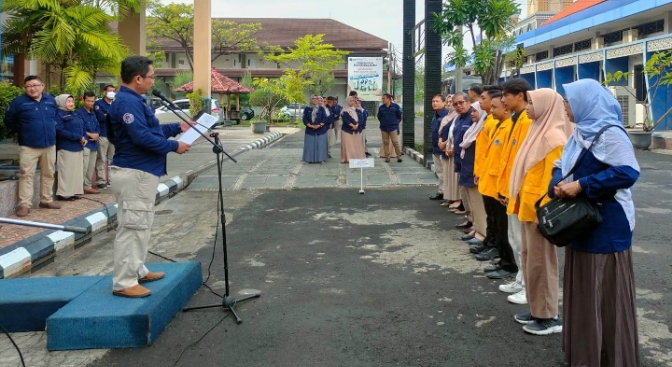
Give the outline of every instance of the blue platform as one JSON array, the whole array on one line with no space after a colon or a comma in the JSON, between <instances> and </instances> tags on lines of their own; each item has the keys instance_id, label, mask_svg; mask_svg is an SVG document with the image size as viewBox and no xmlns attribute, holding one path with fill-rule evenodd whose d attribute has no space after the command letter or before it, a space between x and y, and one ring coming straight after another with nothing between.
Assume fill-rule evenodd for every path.
<instances>
[{"instance_id":1,"label":"blue platform","mask_svg":"<svg viewBox=\"0 0 672 367\"><path fill-rule=\"evenodd\" d=\"M151 271L166 271L166 277L158 281L142 284L153 292L149 297L134 299L113 296L111 276L105 277L82 293L47 319L47 349L52 350L67 350L101 348L123 348L147 346L157 339L159 335L199 288L202 282L200 262L180 262L176 263L146 264Z\"/></svg>"},{"instance_id":2,"label":"blue platform","mask_svg":"<svg viewBox=\"0 0 672 367\"><path fill-rule=\"evenodd\" d=\"M88 289L102 280L104 276L75 276L71 277L0 279L0 324L10 332L44 331L47 318Z\"/></svg>"}]
</instances>

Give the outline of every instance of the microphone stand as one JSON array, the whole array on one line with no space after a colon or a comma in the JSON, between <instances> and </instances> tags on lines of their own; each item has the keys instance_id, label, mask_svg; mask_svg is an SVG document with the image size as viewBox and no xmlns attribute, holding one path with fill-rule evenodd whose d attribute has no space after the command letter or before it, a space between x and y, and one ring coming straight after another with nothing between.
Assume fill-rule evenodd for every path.
<instances>
[{"instance_id":1,"label":"microphone stand","mask_svg":"<svg viewBox=\"0 0 672 367\"><path fill-rule=\"evenodd\" d=\"M213 146L213 152L216 156L217 162L218 181L219 209L220 223L222 230L223 263L225 280L225 293L221 303L201 306L183 308L182 311L187 312L192 310L213 308L220 307L225 311L230 311L234 316L237 324L241 324L242 320L236 312L234 307L237 303L260 297L260 294L250 294L237 299L230 295L230 288L228 268L228 258L226 228L226 221L223 198L222 175L222 153L235 163L238 162L222 148L219 138L219 133L213 131L210 135L215 141L210 140L206 135L192 125L177 112L167 102L161 101L164 105L182 120L186 122ZM204 111L200 111L196 118L204 113Z\"/></svg>"},{"instance_id":2,"label":"microphone stand","mask_svg":"<svg viewBox=\"0 0 672 367\"><path fill-rule=\"evenodd\" d=\"M85 234L88 232L86 228L61 225L30 221L21 220L8 218L4 218L0 217L0 223L5 223L9 224L41 228L57 230L61 230L69 232L83 233Z\"/></svg>"}]
</instances>

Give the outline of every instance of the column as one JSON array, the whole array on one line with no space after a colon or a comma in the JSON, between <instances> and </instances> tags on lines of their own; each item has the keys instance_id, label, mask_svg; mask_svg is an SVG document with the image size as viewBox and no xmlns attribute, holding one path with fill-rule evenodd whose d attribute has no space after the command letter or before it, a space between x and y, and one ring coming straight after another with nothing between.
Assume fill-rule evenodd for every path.
<instances>
[{"instance_id":1,"label":"column","mask_svg":"<svg viewBox=\"0 0 672 367\"><path fill-rule=\"evenodd\" d=\"M415 60L413 56L413 31L415 24L416 11L415 6L415 0L404 0L403 5L403 48L402 71L404 76L402 80L402 117L403 121L402 128L402 145L414 148L415 115L414 111L415 73Z\"/></svg>"},{"instance_id":2,"label":"column","mask_svg":"<svg viewBox=\"0 0 672 367\"><path fill-rule=\"evenodd\" d=\"M211 14L211 0L199 0L194 2L194 48L193 53L194 69L193 73L194 77L194 90L201 89L205 97L209 98L211 94L211 25L212 21Z\"/></svg>"},{"instance_id":3,"label":"column","mask_svg":"<svg viewBox=\"0 0 672 367\"><path fill-rule=\"evenodd\" d=\"M121 37L123 42L130 50L132 54L144 56L146 55L146 23L145 8L142 6L140 13L134 14L129 14L126 18L119 22L118 28L118 32Z\"/></svg>"},{"instance_id":4,"label":"column","mask_svg":"<svg viewBox=\"0 0 672 367\"><path fill-rule=\"evenodd\" d=\"M426 22L425 35L425 90L424 113L424 155L426 163L431 161L433 152L431 130L431 124L434 114L431 102L433 96L437 94L441 94L441 72L442 62L441 57L442 47L430 47L433 45L441 45L441 40L440 35L434 31L432 26L434 14L442 11L442 0L425 0L425 18ZM439 162L433 162L436 164L442 164Z\"/></svg>"}]
</instances>

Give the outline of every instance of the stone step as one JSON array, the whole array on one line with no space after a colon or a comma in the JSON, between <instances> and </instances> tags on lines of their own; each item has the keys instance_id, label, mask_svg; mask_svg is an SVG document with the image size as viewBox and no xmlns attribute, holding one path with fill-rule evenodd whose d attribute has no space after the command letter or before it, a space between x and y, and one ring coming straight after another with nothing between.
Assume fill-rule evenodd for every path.
<instances>
[{"instance_id":1,"label":"stone step","mask_svg":"<svg viewBox=\"0 0 672 367\"><path fill-rule=\"evenodd\" d=\"M105 277L47 319L47 350L65 350L111 348L125 348L146 346L155 341L172 319L185 305L202 284L202 278L200 262L179 262L175 263L146 264L150 271L165 271L165 278L157 281L142 284L153 292L149 297L134 299L112 296L112 283L111 276Z\"/></svg>"}]
</instances>

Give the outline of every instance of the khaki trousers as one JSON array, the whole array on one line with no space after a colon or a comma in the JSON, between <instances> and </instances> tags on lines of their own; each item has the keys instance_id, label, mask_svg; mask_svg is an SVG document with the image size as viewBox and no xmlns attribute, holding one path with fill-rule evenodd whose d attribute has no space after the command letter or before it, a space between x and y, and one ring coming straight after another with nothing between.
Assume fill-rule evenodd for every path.
<instances>
[{"instance_id":1,"label":"khaki trousers","mask_svg":"<svg viewBox=\"0 0 672 367\"><path fill-rule=\"evenodd\" d=\"M525 280L521 256L521 223L518 218L517 213L512 215L508 215L508 239L514 253L515 262L518 266L518 272L516 277L516 281L525 287Z\"/></svg>"},{"instance_id":2,"label":"khaki trousers","mask_svg":"<svg viewBox=\"0 0 672 367\"><path fill-rule=\"evenodd\" d=\"M96 167L97 151L93 151L85 147L83 151L83 186L84 190L89 189L93 186L91 182Z\"/></svg>"},{"instance_id":3,"label":"khaki trousers","mask_svg":"<svg viewBox=\"0 0 672 367\"><path fill-rule=\"evenodd\" d=\"M439 179L438 188L437 192L443 194L444 194L444 176L443 169L442 156L437 154L433 154L435 173L438 177ZM444 199L448 199L448 198L444 196Z\"/></svg>"},{"instance_id":4,"label":"khaki trousers","mask_svg":"<svg viewBox=\"0 0 672 367\"><path fill-rule=\"evenodd\" d=\"M41 202L45 203L49 203L53 201L53 191L56 156L56 150L55 146L43 148L34 148L20 145L19 150L20 167L19 190L19 206L23 206L32 207L32 201L34 190L33 185L36 166L39 164L41 172Z\"/></svg>"},{"instance_id":5,"label":"khaki trousers","mask_svg":"<svg viewBox=\"0 0 672 367\"><path fill-rule=\"evenodd\" d=\"M556 247L547 241L538 231L534 222L521 222L522 248L521 252L526 286L526 293L532 316L536 318L552 318L558 316L558 299L559 285L558 264Z\"/></svg>"},{"instance_id":6,"label":"khaki trousers","mask_svg":"<svg viewBox=\"0 0 672 367\"><path fill-rule=\"evenodd\" d=\"M391 140L392 142L397 158L401 157L401 150L399 142L398 135L396 130L389 132L383 131L381 130L382 137L383 141L383 148L385 153L385 157L388 158L390 157L390 151L389 144Z\"/></svg>"},{"instance_id":7,"label":"khaki trousers","mask_svg":"<svg viewBox=\"0 0 672 367\"><path fill-rule=\"evenodd\" d=\"M118 225L114 246L113 290L121 290L132 287L138 284L138 278L146 276L149 271L144 265L151 236L151 229L153 222L155 197L159 181L159 177L143 171L132 169L109 166L111 189L119 206L117 215Z\"/></svg>"},{"instance_id":8,"label":"khaki trousers","mask_svg":"<svg viewBox=\"0 0 672 367\"><path fill-rule=\"evenodd\" d=\"M487 225L487 219L483 199L476 186L472 187L464 187L463 185L465 191L471 213L471 221L474 225L476 236L479 240L483 240L485 237Z\"/></svg>"},{"instance_id":9,"label":"khaki trousers","mask_svg":"<svg viewBox=\"0 0 672 367\"><path fill-rule=\"evenodd\" d=\"M115 149L114 145L105 137L99 137L99 149L97 153L96 162L97 184L105 184L109 185L109 179L106 174L105 169L105 164L111 162L114 155Z\"/></svg>"}]
</instances>

